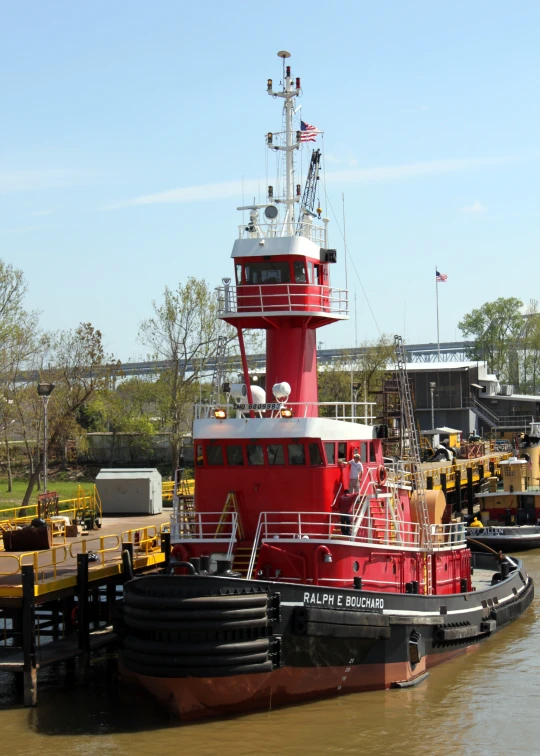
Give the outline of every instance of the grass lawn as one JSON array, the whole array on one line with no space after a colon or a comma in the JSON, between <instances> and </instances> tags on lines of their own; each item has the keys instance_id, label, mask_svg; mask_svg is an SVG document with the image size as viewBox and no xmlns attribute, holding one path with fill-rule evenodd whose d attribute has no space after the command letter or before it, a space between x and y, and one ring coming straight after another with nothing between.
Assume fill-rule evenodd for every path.
<instances>
[{"instance_id":1,"label":"grass lawn","mask_svg":"<svg viewBox=\"0 0 540 756\"><path fill-rule=\"evenodd\" d=\"M0 510L20 505L27 487L28 480L13 480L13 492L7 493L7 480L0 480ZM57 481L51 480L48 484L49 491L55 491L61 500L76 497L78 486L78 482L71 482ZM80 484L84 491L90 493L93 489L93 484L85 482ZM42 493L34 488L30 503L36 502L38 494Z\"/></svg>"}]
</instances>

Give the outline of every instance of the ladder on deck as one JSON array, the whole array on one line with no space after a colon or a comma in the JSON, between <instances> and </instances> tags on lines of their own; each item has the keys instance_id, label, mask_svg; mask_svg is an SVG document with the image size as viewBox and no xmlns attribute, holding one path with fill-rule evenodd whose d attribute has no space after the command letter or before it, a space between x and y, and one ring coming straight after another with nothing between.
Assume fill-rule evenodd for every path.
<instances>
[{"instance_id":1,"label":"ladder on deck","mask_svg":"<svg viewBox=\"0 0 540 756\"><path fill-rule=\"evenodd\" d=\"M237 532L239 540L243 538L243 532L237 498L235 492L229 492L216 529L215 536L216 537L220 534L226 522L228 512L235 512L237 519Z\"/></svg>"},{"instance_id":2,"label":"ladder on deck","mask_svg":"<svg viewBox=\"0 0 540 756\"><path fill-rule=\"evenodd\" d=\"M421 465L421 459L419 438L414 418L414 412L410 387L406 366L406 352L401 335L395 335L394 340L402 418L403 448L403 458L410 460L413 485L417 498L417 508L422 544L427 551L426 578L426 594L432 595L432 565L431 554L433 547L427 504L423 473Z\"/></svg>"}]
</instances>

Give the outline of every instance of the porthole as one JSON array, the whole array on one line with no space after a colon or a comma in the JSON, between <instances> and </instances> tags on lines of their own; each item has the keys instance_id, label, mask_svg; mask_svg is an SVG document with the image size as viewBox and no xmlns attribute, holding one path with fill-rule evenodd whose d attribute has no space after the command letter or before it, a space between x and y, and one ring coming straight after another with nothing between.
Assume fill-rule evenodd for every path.
<instances>
[{"instance_id":1,"label":"porthole","mask_svg":"<svg viewBox=\"0 0 540 756\"><path fill-rule=\"evenodd\" d=\"M354 561L353 564L353 570L354 572L358 572L359 570L359 563L358 561Z\"/></svg>"}]
</instances>

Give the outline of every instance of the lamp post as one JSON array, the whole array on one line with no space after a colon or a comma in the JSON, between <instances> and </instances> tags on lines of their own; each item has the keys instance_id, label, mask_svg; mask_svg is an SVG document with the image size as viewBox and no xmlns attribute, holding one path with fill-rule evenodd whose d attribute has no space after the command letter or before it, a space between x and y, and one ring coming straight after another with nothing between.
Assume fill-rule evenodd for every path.
<instances>
[{"instance_id":1,"label":"lamp post","mask_svg":"<svg viewBox=\"0 0 540 756\"><path fill-rule=\"evenodd\" d=\"M42 397L44 410L43 437L43 469L44 491L46 494L47 490L47 440L48 436L47 427L47 409L49 398L55 387L54 383L39 383L37 386L37 394Z\"/></svg>"},{"instance_id":2,"label":"lamp post","mask_svg":"<svg viewBox=\"0 0 540 756\"><path fill-rule=\"evenodd\" d=\"M432 428L434 431L435 427L435 423L434 400L434 394L437 384L434 382L430 382L431 400L431 418Z\"/></svg>"}]
</instances>

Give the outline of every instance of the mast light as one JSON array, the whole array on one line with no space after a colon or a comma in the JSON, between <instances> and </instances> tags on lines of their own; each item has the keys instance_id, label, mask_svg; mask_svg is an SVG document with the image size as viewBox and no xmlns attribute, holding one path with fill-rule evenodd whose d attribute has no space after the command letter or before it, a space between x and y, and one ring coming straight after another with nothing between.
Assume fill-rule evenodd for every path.
<instances>
[{"instance_id":1,"label":"mast light","mask_svg":"<svg viewBox=\"0 0 540 756\"><path fill-rule=\"evenodd\" d=\"M298 184L296 186L296 192L297 196L300 196L301 192L301 186L302 185Z\"/></svg>"},{"instance_id":2,"label":"mast light","mask_svg":"<svg viewBox=\"0 0 540 756\"><path fill-rule=\"evenodd\" d=\"M297 130L296 134L297 138L297 142L300 143L301 141L301 131L299 130Z\"/></svg>"},{"instance_id":3,"label":"mast light","mask_svg":"<svg viewBox=\"0 0 540 756\"><path fill-rule=\"evenodd\" d=\"M297 77L296 80L296 89L299 90L301 89L300 78L301 77Z\"/></svg>"},{"instance_id":4,"label":"mast light","mask_svg":"<svg viewBox=\"0 0 540 756\"><path fill-rule=\"evenodd\" d=\"M270 131L267 135L267 144L271 145L273 142L273 135Z\"/></svg>"},{"instance_id":5,"label":"mast light","mask_svg":"<svg viewBox=\"0 0 540 756\"><path fill-rule=\"evenodd\" d=\"M291 74L291 68L292 67L288 66L286 68L286 74L287 78L290 78Z\"/></svg>"},{"instance_id":6,"label":"mast light","mask_svg":"<svg viewBox=\"0 0 540 756\"><path fill-rule=\"evenodd\" d=\"M274 186L270 185L268 187L268 198L271 199L273 198L273 187Z\"/></svg>"},{"instance_id":7,"label":"mast light","mask_svg":"<svg viewBox=\"0 0 540 756\"><path fill-rule=\"evenodd\" d=\"M272 91L272 88L273 84L272 79L269 78L267 81L267 89L268 91Z\"/></svg>"}]
</instances>

